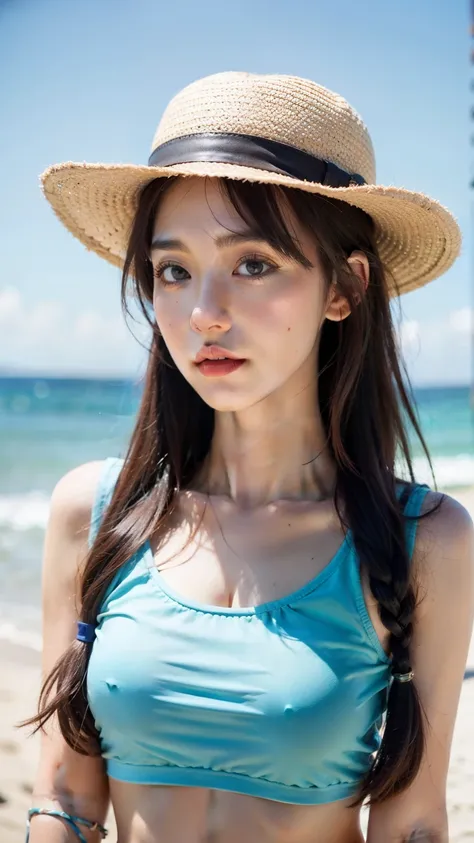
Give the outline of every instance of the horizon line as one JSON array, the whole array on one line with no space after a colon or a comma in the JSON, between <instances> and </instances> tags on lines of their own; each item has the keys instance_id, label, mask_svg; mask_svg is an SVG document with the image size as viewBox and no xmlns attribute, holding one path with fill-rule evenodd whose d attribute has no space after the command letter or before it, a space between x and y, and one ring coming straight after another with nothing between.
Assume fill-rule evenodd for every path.
<instances>
[{"instance_id":1,"label":"horizon line","mask_svg":"<svg viewBox=\"0 0 474 843\"><path fill-rule=\"evenodd\" d=\"M32 371L18 369L18 370L0 367L0 379L7 380L11 379L38 380L57 380L126 381L136 383L144 378L145 372L132 374L133 373L122 373L92 372L88 371L56 372ZM439 382L423 381L421 382L411 382L411 386L417 389L471 389L472 385L469 381L455 382Z\"/></svg>"}]
</instances>

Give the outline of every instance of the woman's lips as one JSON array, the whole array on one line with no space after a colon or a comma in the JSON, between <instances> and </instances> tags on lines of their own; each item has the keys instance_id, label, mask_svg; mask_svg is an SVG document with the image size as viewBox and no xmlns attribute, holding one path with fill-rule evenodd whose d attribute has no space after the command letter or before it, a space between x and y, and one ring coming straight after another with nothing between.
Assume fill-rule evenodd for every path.
<instances>
[{"instance_id":1,"label":"woman's lips","mask_svg":"<svg viewBox=\"0 0 474 843\"><path fill-rule=\"evenodd\" d=\"M223 358L225 359L215 360L206 359L196 364L196 365L202 375L206 377L219 377L227 375L235 371L239 368L246 362L245 359L237 359Z\"/></svg>"}]
</instances>

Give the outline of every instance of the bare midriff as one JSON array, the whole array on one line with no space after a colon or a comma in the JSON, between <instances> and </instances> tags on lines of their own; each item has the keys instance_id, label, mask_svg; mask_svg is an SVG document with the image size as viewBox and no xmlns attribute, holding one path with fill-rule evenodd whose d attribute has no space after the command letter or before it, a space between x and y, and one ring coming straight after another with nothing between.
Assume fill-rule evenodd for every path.
<instances>
[{"instance_id":1,"label":"bare midriff","mask_svg":"<svg viewBox=\"0 0 474 843\"><path fill-rule=\"evenodd\" d=\"M212 791L196 788L135 785L111 780L110 787L118 834L117 843L244 843L337 843L364 843L360 823L360 809L348 807L350 800L342 800L325 805L307 806L285 804L234 793Z\"/></svg>"}]
</instances>

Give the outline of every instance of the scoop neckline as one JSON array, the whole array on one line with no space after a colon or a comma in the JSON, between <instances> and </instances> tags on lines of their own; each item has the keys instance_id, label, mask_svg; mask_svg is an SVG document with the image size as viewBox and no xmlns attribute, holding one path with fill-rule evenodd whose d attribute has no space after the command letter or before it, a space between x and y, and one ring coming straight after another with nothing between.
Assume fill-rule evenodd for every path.
<instances>
[{"instance_id":1,"label":"scoop neckline","mask_svg":"<svg viewBox=\"0 0 474 843\"><path fill-rule=\"evenodd\" d=\"M280 598L251 606L245 607L227 607L203 603L186 597L173 589L162 575L155 563L153 552L149 538L143 544L143 559L148 558L150 563L147 568L152 579L161 592L175 603L186 609L207 614L241 617L256 616L294 604L319 587L335 572L351 542L351 531L348 530L341 543L333 556L322 570L301 587Z\"/></svg>"}]
</instances>

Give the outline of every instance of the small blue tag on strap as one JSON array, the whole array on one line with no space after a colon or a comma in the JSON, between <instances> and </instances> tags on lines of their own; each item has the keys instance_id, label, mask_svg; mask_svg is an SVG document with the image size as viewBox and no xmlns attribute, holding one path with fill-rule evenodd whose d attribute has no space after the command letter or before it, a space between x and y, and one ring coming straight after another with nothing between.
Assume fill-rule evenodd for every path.
<instances>
[{"instance_id":1,"label":"small blue tag on strap","mask_svg":"<svg viewBox=\"0 0 474 843\"><path fill-rule=\"evenodd\" d=\"M82 642L87 643L92 643L94 640L96 635L95 626L91 624L83 623L85 622L77 621L77 630L76 639Z\"/></svg>"}]
</instances>

